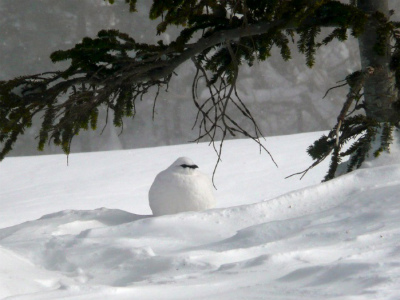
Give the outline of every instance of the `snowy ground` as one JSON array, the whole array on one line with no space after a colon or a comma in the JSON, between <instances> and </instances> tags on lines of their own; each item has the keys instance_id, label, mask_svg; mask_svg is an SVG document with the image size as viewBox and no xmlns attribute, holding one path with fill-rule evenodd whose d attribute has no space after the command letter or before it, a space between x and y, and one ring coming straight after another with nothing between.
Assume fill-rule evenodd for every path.
<instances>
[{"instance_id":1,"label":"snowy ground","mask_svg":"<svg viewBox=\"0 0 400 300\"><path fill-rule=\"evenodd\" d=\"M216 176L218 206L214 210L151 218L147 200L147 192L156 174L170 165L179 156L190 156L203 172L211 174L216 158L212 149L205 144L71 155L67 167L65 155L8 158L0 164L0 291L0 299L235 299L350 299L400 299L400 146L394 147L390 156L385 154L376 161L365 164L364 168L326 183L319 183L327 168L327 164L313 170L302 180L284 177L307 167L311 163L304 150L321 132L268 138L266 144L279 166L278 170L265 154L259 155L257 147L249 141L241 140L226 143L222 162Z\"/></svg>"}]
</instances>

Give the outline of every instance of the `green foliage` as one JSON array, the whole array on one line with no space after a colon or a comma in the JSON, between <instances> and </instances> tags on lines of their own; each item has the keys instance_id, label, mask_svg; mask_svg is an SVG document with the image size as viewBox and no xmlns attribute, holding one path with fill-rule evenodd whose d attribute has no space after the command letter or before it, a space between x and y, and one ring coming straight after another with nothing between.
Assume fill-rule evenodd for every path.
<instances>
[{"instance_id":1,"label":"green foliage","mask_svg":"<svg viewBox=\"0 0 400 300\"><path fill-rule=\"evenodd\" d=\"M379 157L381 153L385 151L385 152L390 153L390 145L392 144L393 140L393 136L394 126L388 123L384 123L382 127L380 138L380 146L374 153L374 157Z\"/></svg>"},{"instance_id":2,"label":"green foliage","mask_svg":"<svg viewBox=\"0 0 400 300\"><path fill-rule=\"evenodd\" d=\"M323 39L322 43L319 43L318 46L326 45L335 39L337 39L342 42L346 41L348 37L347 32L347 28L345 27L341 28L335 28L327 37Z\"/></svg>"},{"instance_id":3,"label":"green foliage","mask_svg":"<svg viewBox=\"0 0 400 300\"><path fill-rule=\"evenodd\" d=\"M390 152L390 145L393 140L393 132L395 125L388 123L380 123L372 119L362 115L356 115L345 119L340 129L340 137L337 141L337 125L329 132L328 136L324 135L307 149L308 154L316 161L320 161L331 155L331 162L327 174L323 180L326 181L333 179L336 175L338 167L344 158L348 157L347 169L347 173L359 168L369 155L377 157L383 152ZM379 147L372 153L372 145L379 137ZM346 150L343 148L350 143Z\"/></svg>"},{"instance_id":4,"label":"green foliage","mask_svg":"<svg viewBox=\"0 0 400 300\"><path fill-rule=\"evenodd\" d=\"M339 154L339 148L337 147L335 147L332 154L330 163L328 171L323 181L327 181L334 178L335 176L336 171L341 161L341 158Z\"/></svg>"},{"instance_id":5,"label":"green foliage","mask_svg":"<svg viewBox=\"0 0 400 300\"><path fill-rule=\"evenodd\" d=\"M365 25L368 20L368 16L362 11L361 11L352 5L344 4L337 1L327 1L325 5L321 6L315 11L316 17L316 25L325 25L331 24L338 28L352 28L352 35L357 36L364 30Z\"/></svg>"},{"instance_id":6,"label":"green foliage","mask_svg":"<svg viewBox=\"0 0 400 300\"><path fill-rule=\"evenodd\" d=\"M393 24L386 19L385 15L379 12L375 12L373 16L377 22L378 23L377 30L377 40L374 46L374 49L376 53L382 56L384 56L387 52L387 45L391 35L391 33L394 28Z\"/></svg>"},{"instance_id":7,"label":"green foliage","mask_svg":"<svg viewBox=\"0 0 400 300\"><path fill-rule=\"evenodd\" d=\"M9 81L0 81L0 142L5 143L0 154L0 161L10 151L18 136L24 133L25 128L31 126L33 117L39 112L43 113L42 123L38 138L38 149L43 150L47 142L53 141L55 145L60 146L65 153L69 155L71 142L74 136L79 134L80 130L96 130L100 105L114 111L113 125L121 127L123 117L132 117L136 114L135 100L145 94L151 86L165 83L170 79L139 82L135 85L129 81L137 74L128 67L135 70L135 66L142 66L144 61L150 58L157 57L166 47L162 42L157 45L138 44L127 35L115 30L103 30L98 33L98 38L85 38L71 50L52 52L51 59L55 62L67 60L71 61L70 67L62 72L49 72L37 75L20 77ZM141 74L147 78L149 75Z\"/></svg>"},{"instance_id":8,"label":"green foliage","mask_svg":"<svg viewBox=\"0 0 400 300\"><path fill-rule=\"evenodd\" d=\"M153 50L159 50L160 46L151 46L136 43L134 39L130 38L127 34L121 33L116 30L103 30L98 33L98 37L94 39L86 37L72 49L68 50L60 50L52 53L50 57L53 63L70 59L71 63L70 67L63 73L62 77L67 78L78 71L83 72L90 76L94 75L94 79L102 80L116 71L121 69L124 62L129 61L128 51L135 51L136 55L140 55L141 51L145 52Z\"/></svg>"},{"instance_id":9,"label":"green foliage","mask_svg":"<svg viewBox=\"0 0 400 300\"><path fill-rule=\"evenodd\" d=\"M314 65L315 61L315 56L317 43L315 41L316 36L321 32L320 27L314 26L313 27L309 27L301 28L296 31L300 34L300 38L298 42L298 48L301 53L305 54L306 58L306 62L307 66L311 68Z\"/></svg>"},{"instance_id":10,"label":"green foliage","mask_svg":"<svg viewBox=\"0 0 400 300\"><path fill-rule=\"evenodd\" d=\"M314 160L320 160L325 158L331 152L334 145L334 140L325 135L322 136L322 137L314 142L314 144L308 147L307 152L312 158Z\"/></svg>"},{"instance_id":11,"label":"green foliage","mask_svg":"<svg viewBox=\"0 0 400 300\"><path fill-rule=\"evenodd\" d=\"M347 172L350 172L354 170L354 168L359 168L365 160L369 155L369 151L371 150L372 143L376 137L377 131L377 127L368 127L364 132L362 136L352 145L348 152L352 154L349 164L347 166Z\"/></svg>"},{"instance_id":12,"label":"green foliage","mask_svg":"<svg viewBox=\"0 0 400 300\"><path fill-rule=\"evenodd\" d=\"M311 68L315 62L315 55L317 48L327 45L335 39L337 39L342 42L348 39L347 31L350 27L352 29L351 34L355 37L359 36L363 29L368 19L366 15L353 6L334 1L326 1L327 2L323 5L316 6L311 10L313 14L309 14L303 21L299 23L297 30L299 35L299 39L297 43L299 51L306 55L306 64ZM319 43L316 42L316 38L321 34L321 26L329 26L329 24L335 24L335 27L332 32ZM307 22L311 17L315 17L312 22Z\"/></svg>"},{"instance_id":13,"label":"green foliage","mask_svg":"<svg viewBox=\"0 0 400 300\"><path fill-rule=\"evenodd\" d=\"M47 143L52 141L63 149L65 153L69 153L72 138L82 130L96 129L100 107L114 112L113 125L123 127L123 117L134 117L136 113L135 101L139 99L153 87L159 88L167 85L176 67L185 60L192 59L198 68L207 79L207 85L219 85L223 89L230 89L228 99L235 88L238 68L243 64L253 65L255 61L268 59L274 46L278 48L283 59L288 61L291 57L290 43L296 41L298 50L305 55L306 63L310 68L314 65L316 51L334 40L345 41L351 33L355 38L362 33L367 22L372 21L376 24L378 39L374 48L378 54L384 54L387 40L391 37L396 41L390 66L394 70L398 87L400 87L400 35L396 35L395 30L400 24L388 21L382 13L367 14L356 7L356 0L347 4L332 0L245 0L154 0L149 13L150 19L158 20L157 35L166 32L171 25L180 27L181 31L177 38L167 45L160 42L155 45L138 43L128 35L115 30L101 30L95 38L86 37L71 49L57 51L51 54L52 62L69 61L70 65L66 70L21 77L0 82L0 143L4 143L0 155L0 161L9 152L17 139L32 123L32 118L39 113L43 113L42 124L38 137L38 147L41 151ZM363 117L351 118L346 117L341 125L317 141L307 151L316 161L321 160L333 153L328 179L333 176L343 156L352 155L351 168L358 166L367 154L378 125ZM384 141L376 155L388 149L390 142L390 130L386 128ZM343 144L355 137L359 137L346 153L341 152ZM137 0L125 0L131 12L136 11ZM333 27L332 32L325 37L320 36L322 27ZM339 146L335 136L337 129L341 135ZM246 107L239 109L245 115L250 115ZM112 5L116 0L104 0ZM215 105L224 106L216 100ZM394 106L400 108L400 101ZM236 124L234 120L229 120L232 124ZM266 30L258 31L262 27Z\"/></svg>"}]
</instances>

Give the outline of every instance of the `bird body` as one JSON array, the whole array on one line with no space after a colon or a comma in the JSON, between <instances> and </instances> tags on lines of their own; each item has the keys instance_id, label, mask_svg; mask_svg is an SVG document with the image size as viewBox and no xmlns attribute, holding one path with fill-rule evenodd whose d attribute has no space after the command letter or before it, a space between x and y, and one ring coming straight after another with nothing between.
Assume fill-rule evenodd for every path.
<instances>
[{"instance_id":1,"label":"bird body","mask_svg":"<svg viewBox=\"0 0 400 300\"><path fill-rule=\"evenodd\" d=\"M189 158L181 157L176 160L171 166L157 175L149 191L149 203L154 215L158 216L178 213L188 211L199 211L211 208L216 205L216 200L213 193L213 187L210 179L204 174L198 170L198 166L193 163Z\"/></svg>"}]
</instances>

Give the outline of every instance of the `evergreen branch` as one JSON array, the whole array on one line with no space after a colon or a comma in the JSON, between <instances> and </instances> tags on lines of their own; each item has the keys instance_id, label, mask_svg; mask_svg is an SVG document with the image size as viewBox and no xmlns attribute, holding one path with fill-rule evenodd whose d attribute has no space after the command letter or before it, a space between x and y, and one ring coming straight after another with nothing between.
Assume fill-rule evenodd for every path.
<instances>
[{"instance_id":1,"label":"evergreen branch","mask_svg":"<svg viewBox=\"0 0 400 300\"><path fill-rule=\"evenodd\" d=\"M199 138L207 136L213 140L220 129L224 137L238 133L251 137L263 147L259 141L261 133L254 119L236 92L236 84L239 66L243 60L251 65L255 59L267 59L273 45L279 46L283 59L290 59L288 40L283 32L292 32L298 29L304 34L299 45L300 50L304 52L309 66L313 65L315 49L319 45L314 41L321 27L328 26L352 28L355 34L359 33L370 16L354 7L336 1L320 0L299 1L245 2L233 0L225 2L232 15L228 18L216 14L221 5L217 2L201 1L182 1L175 5L161 1L154 2L150 15L155 18L165 13L165 18L159 25L158 30L163 31L171 24L187 26L176 40L167 46L160 42L156 45L140 44L127 35L114 30L101 30L95 39L85 38L71 50L53 52L51 56L53 62L71 60L71 66L62 72L36 74L0 83L1 104L0 109L0 141L7 144L0 159L11 149L16 139L31 123L32 112L36 110L45 112L39 135L39 149L49 140L60 146L69 154L72 137L82 129L95 128L99 106L103 105L114 111L114 125L123 128L123 116L135 116L135 101L142 98L152 87L159 89L167 85L175 69L188 59L197 60L198 69L192 89L197 89L200 78L205 78L211 97L202 104L198 103L197 92L193 93L194 102L200 113L196 118L199 122ZM250 121L255 131L251 134L245 130L229 116L229 109L236 109ZM202 30L205 34L193 44L187 44L193 34ZM382 30L388 31L384 18L377 18ZM340 38L343 32L335 32L333 36ZM153 118L155 111L156 97L153 104ZM133 11L136 1L131 1Z\"/></svg>"}]
</instances>

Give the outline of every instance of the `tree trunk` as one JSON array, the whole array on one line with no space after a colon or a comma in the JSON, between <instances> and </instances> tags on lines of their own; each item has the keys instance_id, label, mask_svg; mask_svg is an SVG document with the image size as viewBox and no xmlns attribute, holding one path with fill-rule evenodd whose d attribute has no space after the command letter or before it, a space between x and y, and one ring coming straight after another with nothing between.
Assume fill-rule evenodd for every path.
<instances>
[{"instance_id":1,"label":"tree trunk","mask_svg":"<svg viewBox=\"0 0 400 300\"><path fill-rule=\"evenodd\" d=\"M369 21L363 34L358 38L361 60L362 69L364 70L370 66L374 68L374 74L367 79L364 86L365 111L367 116L375 119L380 122L392 122L397 123L399 120L399 116L393 108L393 103L398 99L398 92L395 86L395 80L394 73L389 69L390 55L390 40L386 41L386 47L384 55L378 55L374 49L373 49L377 39L376 29L377 21ZM358 7L363 10L372 14L377 11L382 12L387 18L389 15L388 0L358 0Z\"/></svg>"}]
</instances>

